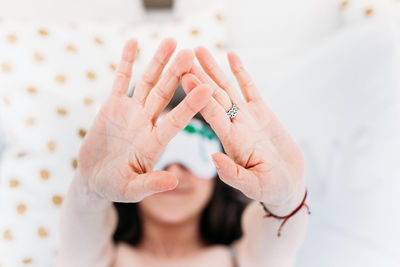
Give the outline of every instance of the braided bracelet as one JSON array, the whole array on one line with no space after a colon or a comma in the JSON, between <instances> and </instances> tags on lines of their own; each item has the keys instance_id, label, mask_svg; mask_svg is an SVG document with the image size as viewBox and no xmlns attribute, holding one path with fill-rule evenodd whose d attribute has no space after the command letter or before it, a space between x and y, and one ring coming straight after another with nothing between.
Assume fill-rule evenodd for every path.
<instances>
[{"instance_id":1,"label":"braided bracelet","mask_svg":"<svg viewBox=\"0 0 400 267\"><path fill-rule=\"evenodd\" d=\"M268 210L263 202L259 202L261 205L266 214L265 213L264 218L271 217L278 219L283 220L278 230L277 236L280 237L281 235L281 231L283 227L289 218L296 214L303 206L306 207L308 214L311 214L309 207L305 202L307 197L307 190L306 188L304 197L303 199L299 206L292 212L289 215L285 216L278 216L272 213Z\"/></svg>"}]
</instances>

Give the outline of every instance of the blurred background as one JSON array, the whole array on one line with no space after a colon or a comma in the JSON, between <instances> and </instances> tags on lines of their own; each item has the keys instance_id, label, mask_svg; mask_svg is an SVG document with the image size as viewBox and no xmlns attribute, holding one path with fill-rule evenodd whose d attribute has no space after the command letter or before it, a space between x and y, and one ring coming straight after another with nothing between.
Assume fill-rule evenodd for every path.
<instances>
[{"instance_id":1,"label":"blurred background","mask_svg":"<svg viewBox=\"0 0 400 267\"><path fill-rule=\"evenodd\" d=\"M94 45L104 45L107 52L101 52L87 45L88 54L79 59L88 62L95 59L92 69L101 61L112 69L119 56L124 40L129 37L138 37L141 55L134 71L139 73L162 36L174 36L181 46L192 47L202 44L212 49L226 72L230 73L225 56L226 51L235 49L242 58L267 102L303 149L307 163L306 176L312 213L305 242L298 255L297 267L336 266L400 266L400 103L398 77L400 18L400 0L305 0L301 1L291 0L270 1L266 0L175 0L171 7L160 9L146 8L143 1L135 0L16 0L10 1L0 0L0 82L4 108L19 95L5 73L19 70L43 87L45 80L18 64L33 64L22 51L32 54L35 62L51 62L50 71L60 65L73 66L74 61L65 60L53 51L51 43L39 43L25 31L37 26L41 35L53 38L52 32L57 32L57 38L51 41L67 40L66 49L71 52L90 33L96 32L100 37L93 36ZM27 139L24 128L15 124L15 117L24 112L24 104L14 114L2 107L3 148L10 142L34 143L35 132ZM4 246L23 241L32 247L37 237L29 238L29 234L18 240L18 218L2 225L2 241ZM88 88L92 86L102 93L98 86L87 83L69 83L76 67L66 68L59 71L72 74L66 77L58 75L50 88L64 83L64 88ZM88 66L87 79L98 78L106 93L111 84L112 73L101 69L93 74ZM3 175L0 182L2 201L9 198L11 184ZM57 238L50 222L41 233L49 239ZM85 103L102 99L89 92ZM7 221L5 216L18 216L4 211L0 220ZM157 6L159 1L148 1L148 7ZM40 221L33 215L29 218L35 225ZM18 85L27 86L20 75ZM53 61L49 59L53 52L59 56ZM57 205L57 195L52 194L53 204ZM51 248L55 241L49 241L44 247ZM97 109L93 109L87 118L88 122ZM58 196L61 200L64 193L60 188ZM28 262L33 257L33 252L25 258ZM24 50L16 50L15 45L21 45ZM44 133L37 132L37 138L41 138ZM64 90L63 97L70 98ZM18 206L18 213L25 208ZM31 151L37 151L32 143ZM70 104L75 105L72 97ZM36 194L28 190L27 194Z\"/></svg>"}]
</instances>

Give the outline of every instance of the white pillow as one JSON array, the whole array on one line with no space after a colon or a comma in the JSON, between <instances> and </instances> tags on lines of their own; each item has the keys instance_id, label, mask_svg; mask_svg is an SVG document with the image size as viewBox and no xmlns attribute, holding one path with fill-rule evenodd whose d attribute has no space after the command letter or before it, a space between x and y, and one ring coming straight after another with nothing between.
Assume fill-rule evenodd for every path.
<instances>
[{"instance_id":1,"label":"white pillow","mask_svg":"<svg viewBox=\"0 0 400 267\"><path fill-rule=\"evenodd\" d=\"M271 105L301 146L306 157L306 175L312 213L305 243L299 255L299 266L400 266L400 248L397 243L400 238L398 205L400 198L400 127L398 71L395 67L397 63L396 54L398 50L395 33L384 21L369 21L361 24L355 24L350 27L337 32L299 60L282 78L278 87L274 88L268 93Z\"/></svg>"},{"instance_id":2,"label":"white pillow","mask_svg":"<svg viewBox=\"0 0 400 267\"><path fill-rule=\"evenodd\" d=\"M202 44L210 48L216 53L222 52L226 44L224 15L216 10L208 10L208 12L162 24L157 23L136 25L112 21L76 23L60 23L4 20L0 25L0 108L1 124L6 140L6 148L2 156L0 171L1 186L0 205L1 231L0 255L7 255L0 260L1 267L19 266L29 262L33 266L50 266L53 261L58 235L58 217L63 198L76 168L76 158L81 141L105 97L109 94L112 85L114 69L120 58L123 45L128 38L134 37L138 39L140 51L134 67L134 76L133 81L137 79L162 37L171 36L178 40L178 47L191 47Z\"/></svg>"},{"instance_id":3,"label":"white pillow","mask_svg":"<svg viewBox=\"0 0 400 267\"><path fill-rule=\"evenodd\" d=\"M366 5L356 7L354 1L348 1L349 5L341 10L342 14L337 21L343 23L341 27L318 42L314 42L295 57L288 53L286 66L270 61L269 44L262 48L248 47L236 49L253 77L264 98L302 148L306 158L306 182L309 189L309 202L312 213L305 241L299 254L297 266L400 266L400 247L397 242L400 238L400 216L397 212L400 200L400 94L398 80L399 73L396 67L398 60L399 44L397 40L398 26L391 23L393 17L387 16L380 5ZM365 14L367 7L373 9L372 13ZM351 21L351 14L347 12L360 16ZM287 49L282 42L282 49ZM397 9L394 2L392 8ZM288 45L298 45L294 42ZM294 21L291 26L295 27Z\"/></svg>"}]
</instances>

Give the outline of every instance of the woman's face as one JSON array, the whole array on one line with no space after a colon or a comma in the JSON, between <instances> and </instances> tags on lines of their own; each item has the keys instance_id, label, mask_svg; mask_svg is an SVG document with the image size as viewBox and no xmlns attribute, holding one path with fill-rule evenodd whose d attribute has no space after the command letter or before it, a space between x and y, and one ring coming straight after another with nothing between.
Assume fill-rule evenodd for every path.
<instances>
[{"instance_id":1,"label":"woman's face","mask_svg":"<svg viewBox=\"0 0 400 267\"><path fill-rule=\"evenodd\" d=\"M199 215L210 200L214 187L214 179L203 179L198 177L182 165L178 163L173 163L164 168L164 169L174 174L178 179L179 183L177 187L173 190L165 192L154 194L142 200L139 204L140 209L143 215L164 223L179 223ZM160 120L169 112L165 109L160 115Z\"/></svg>"},{"instance_id":2,"label":"woman's face","mask_svg":"<svg viewBox=\"0 0 400 267\"><path fill-rule=\"evenodd\" d=\"M164 169L174 174L178 178L179 182L178 186L173 190L152 195L142 200L139 205L140 209L144 216L149 217L162 223L166 223L173 224L180 223L200 215L200 214L210 199L214 188L214 179L203 179L198 177L182 165L178 163L172 163Z\"/></svg>"}]
</instances>

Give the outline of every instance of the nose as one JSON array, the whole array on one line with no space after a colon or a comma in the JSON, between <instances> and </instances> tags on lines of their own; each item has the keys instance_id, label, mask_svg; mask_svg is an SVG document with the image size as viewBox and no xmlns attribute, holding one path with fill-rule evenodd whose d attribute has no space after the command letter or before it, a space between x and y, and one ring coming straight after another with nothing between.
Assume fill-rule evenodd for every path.
<instances>
[{"instance_id":1,"label":"nose","mask_svg":"<svg viewBox=\"0 0 400 267\"><path fill-rule=\"evenodd\" d=\"M171 172L178 172L182 171L183 167L182 165L176 162L172 163L166 166L164 169Z\"/></svg>"},{"instance_id":2,"label":"nose","mask_svg":"<svg viewBox=\"0 0 400 267\"><path fill-rule=\"evenodd\" d=\"M186 168L181 164L177 162L174 162L165 167L164 170L166 170L172 173L177 176L180 181L183 177L185 177Z\"/></svg>"}]
</instances>

